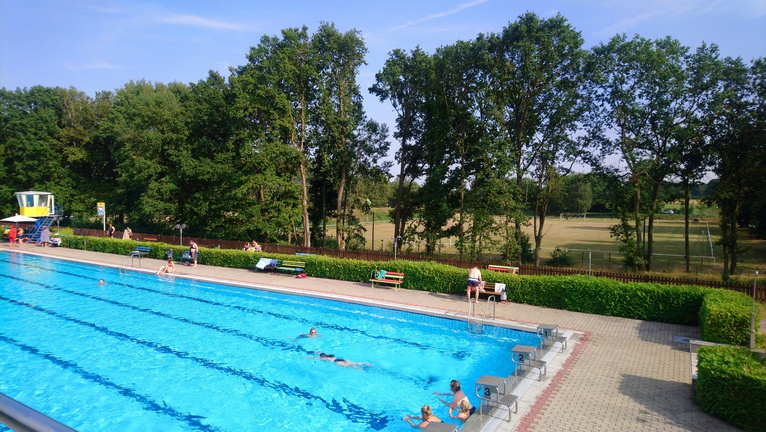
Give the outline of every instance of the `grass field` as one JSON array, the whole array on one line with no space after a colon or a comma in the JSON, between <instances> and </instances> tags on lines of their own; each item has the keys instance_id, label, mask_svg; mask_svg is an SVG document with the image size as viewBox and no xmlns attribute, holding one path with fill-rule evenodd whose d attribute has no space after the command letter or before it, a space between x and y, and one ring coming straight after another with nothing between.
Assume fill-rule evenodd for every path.
<instances>
[{"instance_id":1,"label":"grass field","mask_svg":"<svg viewBox=\"0 0 766 432\"><path fill-rule=\"evenodd\" d=\"M622 265L622 258L618 251L620 244L610 236L610 227L618 222L618 219L598 218L561 220L557 217L549 217L546 221L541 253L541 259L546 260L555 248L568 249L579 266L587 267L589 255L594 269L619 269ZM654 222L654 270L669 273L681 273L685 267L683 258L684 252L684 226L683 217L679 215L664 215ZM698 222L692 222L690 226L690 253L693 257L692 262L692 272L720 274L722 267L722 255L720 246L715 243L720 236L717 221L703 219ZM740 243L750 251L741 257L740 268L746 274L758 270L764 271L766 260L766 241L749 239L744 234L740 239ZM380 250L382 241L382 248L391 251L393 242L393 224L389 221L381 221L387 214L387 209L376 209L376 221L374 231L374 250ZM360 219L367 230L365 234L368 248L372 247L372 218L362 215ZM440 253L449 254L457 252L454 246L455 238L443 239ZM418 252L418 245L408 245L404 248L411 248L414 252ZM529 226L524 229L531 236L533 227ZM711 239L713 252L711 258ZM709 227L710 239L707 233Z\"/></svg>"}]
</instances>

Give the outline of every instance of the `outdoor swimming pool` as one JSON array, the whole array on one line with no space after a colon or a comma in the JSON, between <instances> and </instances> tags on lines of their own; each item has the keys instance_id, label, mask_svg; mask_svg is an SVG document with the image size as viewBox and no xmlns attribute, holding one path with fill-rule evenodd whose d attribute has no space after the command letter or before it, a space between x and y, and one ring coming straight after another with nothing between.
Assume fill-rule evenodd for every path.
<instances>
[{"instance_id":1,"label":"outdoor swimming pool","mask_svg":"<svg viewBox=\"0 0 766 432\"><path fill-rule=\"evenodd\" d=\"M459 379L474 405L473 384L481 375L510 375L509 349L513 344L537 344L536 334L485 326L481 331L468 331L465 322L355 304L137 273L4 251L0 256L0 388L1 392L80 431L125 431L229 431L262 430L321 431L410 430L402 415L416 414L424 403L433 406L436 415L449 422L447 410L432 392L448 392L450 379ZM363 371L309 358L319 352L332 353L343 359L374 364ZM322 337L312 339L295 337L315 326Z\"/></svg>"}]
</instances>

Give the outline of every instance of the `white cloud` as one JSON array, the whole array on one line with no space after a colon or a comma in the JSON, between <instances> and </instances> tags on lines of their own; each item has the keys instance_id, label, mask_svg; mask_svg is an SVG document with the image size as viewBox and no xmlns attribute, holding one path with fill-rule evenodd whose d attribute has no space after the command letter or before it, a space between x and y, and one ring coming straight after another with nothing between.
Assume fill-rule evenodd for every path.
<instances>
[{"instance_id":1,"label":"white cloud","mask_svg":"<svg viewBox=\"0 0 766 432\"><path fill-rule=\"evenodd\" d=\"M99 61L79 64L67 62L62 65L67 69L74 72L79 72L93 70L116 69L122 69L118 66L107 62Z\"/></svg>"},{"instance_id":2,"label":"white cloud","mask_svg":"<svg viewBox=\"0 0 766 432\"><path fill-rule=\"evenodd\" d=\"M155 18L155 21L162 23L187 26L209 28L227 30L243 31L249 29L244 25L237 23L216 20L188 14L170 14Z\"/></svg>"},{"instance_id":3,"label":"white cloud","mask_svg":"<svg viewBox=\"0 0 766 432\"><path fill-rule=\"evenodd\" d=\"M395 31L418 24L440 18L455 14L469 8L485 3L490 0L474 0L459 5L451 9L433 14L414 20L409 21L401 25L392 28L388 30L390 32Z\"/></svg>"},{"instance_id":4,"label":"white cloud","mask_svg":"<svg viewBox=\"0 0 766 432\"><path fill-rule=\"evenodd\" d=\"M759 0L648 0L637 3L626 3L609 1L604 2L611 7L621 9L624 14L630 16L618 21L603 30L604 34L634 33L642 24L658 18L669 17L704 15L726 13L740 15L744 17L758 17L766 15L766 1Z\"/></svg>"}]
</instances>

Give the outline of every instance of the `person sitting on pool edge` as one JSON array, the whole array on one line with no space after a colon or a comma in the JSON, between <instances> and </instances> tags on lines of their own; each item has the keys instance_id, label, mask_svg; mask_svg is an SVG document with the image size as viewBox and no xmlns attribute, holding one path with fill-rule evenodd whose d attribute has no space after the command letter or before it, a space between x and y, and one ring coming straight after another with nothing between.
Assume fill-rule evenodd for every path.
<instances>
[{"instance_id":1,"label":"person sitting on pool edge","mask_svg":"<svg viewBox=\"0 0 766 432\"><path fill-rule=\"evenodd\" d=\"M340 366L346 367L350 367L355 369L364 370L368 367L372 367L373 365L369 363L357 362L350 361L345 359L337 358L332 354L319 353L319 357L308 357L312 359L317 359L325 361L330 361Z\"/></svg>"},{"instance_id":2,"label":"person sitting on pool edge","mask_svg":"<svg viewBox=\"0 0 766 432\"><path fill-rule=\"evenodd\" d=\"M172 274L174 271L174 265L172 259L168 259L168 262L167 266L163 266L157 271L157 275L164 274Z\"/></svg>"},{"instance_id":3,"label":"person sitting on pool edge","mask_svg":"<svg viewBox=\"0 0 766 432\"><path fill-rule=\"evenodd\" d=\"M441 423L442 421L437 416L433 415L431 407L425 404L421 409L421 416L411 416L407 415L403 417L403 420L409 423L412 428L418 428L422 429L426 427L431 423ZM412 422L411 419L421 419L422 421L417 425Z\"/></svg>"}]
</instances>

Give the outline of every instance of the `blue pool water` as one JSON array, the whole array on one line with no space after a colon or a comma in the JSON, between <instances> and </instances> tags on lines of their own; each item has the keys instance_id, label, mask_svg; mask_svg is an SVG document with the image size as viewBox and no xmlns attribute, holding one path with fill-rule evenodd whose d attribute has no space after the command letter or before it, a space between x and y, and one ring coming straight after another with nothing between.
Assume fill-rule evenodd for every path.
<instances>
[{"instance_id":1,"label":"blue pool water","mask_svg":"<svg viewBox=\"0 0 766 432\"><path fill-rule=\"evenodd\" d=\"M488 326L470 331L464 322L354 304L133 272L7 252L0 253L0 391L80 431L229 431L262 430L319 431L402 431L411 429L401 418L405 414L417 414L424 403L433 406L436 415L450 422L446 407L432 393L449 391L450 379L459 379L474 405L473 383L482 375L510 375L509 348L516 343L536 344L535 334ZM332 353L343 359L374 364L363 371L309 358L320 352ZM313 339L295 337L315 326L322 337Z\"/></svg>"}]
</instances>

